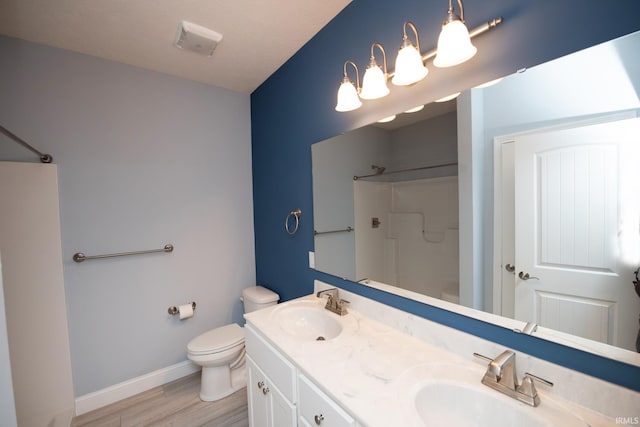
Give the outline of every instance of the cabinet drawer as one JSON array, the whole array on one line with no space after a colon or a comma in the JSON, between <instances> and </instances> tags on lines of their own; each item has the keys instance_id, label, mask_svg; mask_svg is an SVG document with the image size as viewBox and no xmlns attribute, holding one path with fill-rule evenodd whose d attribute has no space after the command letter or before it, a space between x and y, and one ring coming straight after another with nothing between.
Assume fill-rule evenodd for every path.
<instances>
[{"instance_id":1,"label":"cabinet drawer","mask_svg":"<svg viewBox=\"0 0 640 427\"><path fill-rule=\"evenodd\" d=\"M296 368L278 352L273 346L268 343L252 328L250 324L245 324L245 343L247 353L264 372L268 373L272 383L277 387L285 398L295 404L297 395L296 390Z\"/></svg>"},{"instance_id":2,"label":"cabinet drawer","mask_svg":"<svg viewBox=\"0 0 640 427\"><path fill-rule=\"evenodd\" d=\"M341 408L328 396L318 388L308 379L303 375L298 375L298 382L299 400L298 402L299 414L301 425L307 424L312 426L331 427L348 427L355 426L355 420Z\"/></svg>"}]
</instances>

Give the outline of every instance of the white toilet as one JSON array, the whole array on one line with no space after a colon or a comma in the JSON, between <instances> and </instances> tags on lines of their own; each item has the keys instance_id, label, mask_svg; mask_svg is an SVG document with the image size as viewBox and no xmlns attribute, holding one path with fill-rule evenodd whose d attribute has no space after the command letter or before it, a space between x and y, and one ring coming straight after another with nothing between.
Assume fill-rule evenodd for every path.
<instances>
[{"instance_id":1,"label":"white toilet","mask_svg":"<svg viewBox=\"0 0 640 427\"><path fill-rule=\"evenodd\" d=\"M226 397L246 385L245 364L245 338L243 328L234 323L211 330L200 335L190 341L187 347L189 360L202 367L200 399L204 401L214 401ZM277 304L279 298L278 294L260 286L243 289L241 300L244 304L244 312L246 313Z\"/></svg>"}]
</instances>

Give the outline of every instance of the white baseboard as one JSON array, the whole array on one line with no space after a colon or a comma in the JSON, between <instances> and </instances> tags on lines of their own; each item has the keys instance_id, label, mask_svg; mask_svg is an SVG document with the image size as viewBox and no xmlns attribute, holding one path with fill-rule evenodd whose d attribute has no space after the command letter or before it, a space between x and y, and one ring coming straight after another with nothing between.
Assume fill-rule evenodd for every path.
<instances>
[{"instance_id":1,"label":"white baseboard","mask_svg":"<svg viewBox=\"0 0 640 427\"><path fill-rule=\"evenodd\" d=\"M102 407L150 389L167 383L193 373L199 371L200 367L187 360L177 364L164 368L149 373L79 397L75 399L76 415L80 415Z\"/></svg>"}]
</instances>

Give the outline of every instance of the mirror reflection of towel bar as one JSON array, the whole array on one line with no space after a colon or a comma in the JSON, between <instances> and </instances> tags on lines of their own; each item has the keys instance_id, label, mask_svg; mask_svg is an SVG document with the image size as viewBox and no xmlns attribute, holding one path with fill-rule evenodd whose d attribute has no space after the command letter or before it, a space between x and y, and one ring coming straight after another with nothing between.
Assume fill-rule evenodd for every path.
<instances>
[{"instance_id":1,"label":"mirror reflection of towel bar","mask_svg":"<svg viewBox=\"0 0 640 427\"><path fill-rule=\"evenodd\" d=\"M457 166L459 164L456 162L449 162L451 163L446 163L434 165L405 169L393 171L385 171L378 173L357 176L357 175L353 176L353 180L355 181L362 178L374 177L378 176L401 173L418 171L431 169L438 168L453 166Z\"/></svg>"},{"instance_id":2,"label":"mirror reflection of towel bar","mask_svg":"<svg viewBox=\"0 0 640 427\"><path fill-rule=\"evenodd\" d=\"M338 230L322 231L318 231L314 230L314 237L315 235L328 234L334 233L349 232L354 231L354 228L353 228L349 226L347 228Z\"/></svg>"},{"instance_id":3,"label":"mirror reflection of towel bar","mask_svg":"<svg viewBox=\"0 0 640 427\"><path fill-rule=\"evenodd\" d=\"M94 255L88 256L83 253L79 252L73 255L73 260L78 263L82 262L86 260L116 257L123 256L135 255L155 253L164 252L172 252L174 248L172 244L166 244L163 248L159 249L146 250L140 251L117 253L112 254Z\"/></svg>"}]
</instances>

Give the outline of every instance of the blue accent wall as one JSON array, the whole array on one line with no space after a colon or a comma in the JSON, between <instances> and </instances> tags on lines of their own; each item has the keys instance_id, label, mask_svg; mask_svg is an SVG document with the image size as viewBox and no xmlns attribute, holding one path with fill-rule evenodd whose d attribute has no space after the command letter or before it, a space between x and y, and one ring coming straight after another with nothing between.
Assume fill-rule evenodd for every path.
<instances>
[{"instance_id":1,"label":"blue accent wall","mask_svg":"<svg viewBox=\"0 0 640 427\"><path fill-rule=\"evenodd\" d=\"M473 40L479 52L471 61L457 67L442 70L428 64L430 72L426 79L410 88L391 87L391 94L384 99L366 102L361 109L347 113L337 113L334 109L344 61L351 59L359 65L361 76L368 61L370 44L377 41L386 47L390 69L401 41L403 21L412 21L418 29L423 53L434 48L447 5L446 0L354 0L347 7L251 95L253 183L257 282L279 293L283 301L311 293L315 278L409 312L558 364L635 390L640 391L640 368L635 367L521 334L423 304L362 286L308 268L308 252L314 250L311 147L313 143L362 126L383 117L525 68L530 67L640 29L640 2L633 0L614 2L591 0L466 0L465 17L470 30L500 15L505 22L497 28ZM298 208L302 210L299 231L291 236L284 231L286 213Z\"/></svg>"}]
</instances>

